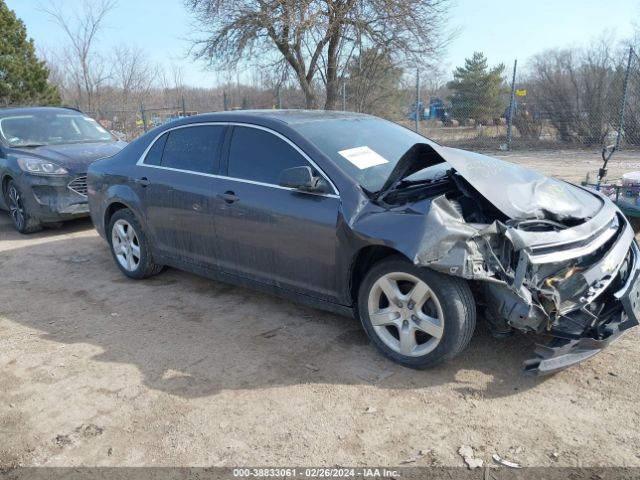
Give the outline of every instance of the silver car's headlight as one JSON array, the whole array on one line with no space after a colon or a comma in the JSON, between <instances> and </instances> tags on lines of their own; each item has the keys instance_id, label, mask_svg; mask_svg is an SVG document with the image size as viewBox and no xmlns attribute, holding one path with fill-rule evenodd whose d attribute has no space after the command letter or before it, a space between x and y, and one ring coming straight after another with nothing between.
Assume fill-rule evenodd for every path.
<instances>
[{"instance_id":1,"label":"silver car's headlight","mask_svg":"<svg viewBox=\"0 0 640 480\"><path fill-rule=\"evenodd\" d=\"M31 158L18 158L17 162L22 170L28 173L39 175L63 175L69 173L66 169L56 164L46 160Z\"/></svg>"}]
</instances>

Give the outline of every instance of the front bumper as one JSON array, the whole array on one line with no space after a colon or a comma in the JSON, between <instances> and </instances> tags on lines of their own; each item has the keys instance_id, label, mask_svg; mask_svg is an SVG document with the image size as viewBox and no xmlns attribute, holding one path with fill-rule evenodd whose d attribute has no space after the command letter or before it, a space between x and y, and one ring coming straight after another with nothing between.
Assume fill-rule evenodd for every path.
<instances>
[{"instance_id":1,"label":"front bumper","mask_svg":"<svg viewBox=\"0 0 640 480\"><path fill-rule=\"evenodd\" d=\"M30 175L26 174L21 176L19 183L23 196L23 200L30 215L44 222L52 222L87 216L89 212L88 200L86 193L86 175L82 174L63 175L59 177Z\"/></svg>"},{"instance_id":2,"label":"front bumper","mask_svg":"<svg viewBox=\"0 0 640 480\"><path fill-rule=\"evenodd\" d=\"M609 296L608 305L604 307L607 313L593 319L593 328L586 334L578 338L573 338L562 330L548 332L555 337L546 345L537 345L535 352L536 358L525 361L524 368L526 374L534 376L541 376L551 374L592 357L619 338L625 331L639 324L640 316L640 251L635 240L632 240L630 248L631 265L624 286Z\"/></svg>"}]
</instances>

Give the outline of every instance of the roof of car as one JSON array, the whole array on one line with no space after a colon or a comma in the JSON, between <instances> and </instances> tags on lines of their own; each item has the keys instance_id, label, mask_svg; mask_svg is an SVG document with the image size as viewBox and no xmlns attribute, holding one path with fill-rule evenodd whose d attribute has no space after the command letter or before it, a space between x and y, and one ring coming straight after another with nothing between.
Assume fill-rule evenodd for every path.
<instances>
[{"instance_id":1,"label":"roof of car","mask_svg":"<svg viewBox=\"0 0 640 480\"><path fill-rule=\"evenodd\" d=\"M279 121L286 124L294 124L310 122L343 119L370 118L370 115L352 112L293 109L287 110L266 109L262 110L246 110L228 111L200 114L195 116L189 117L189 119L203 121L216 121L214 120L231 121L235 120L244 121L252 119L259 120L272 120Z\"/></svg>"},{"instance_id":2,"label":"roof of car","mask_svg":"<svg viewBox=\"0 0 640 480\"><path fill-rule=\"evenodd\" d=\"M74 112L81 113L80 110L70 107L9 107L5 108L0 108L0 118L14 115L19 114L34 114L47 112L52 113L69 113L70 111Z\"/></svg>"}]
</instances>

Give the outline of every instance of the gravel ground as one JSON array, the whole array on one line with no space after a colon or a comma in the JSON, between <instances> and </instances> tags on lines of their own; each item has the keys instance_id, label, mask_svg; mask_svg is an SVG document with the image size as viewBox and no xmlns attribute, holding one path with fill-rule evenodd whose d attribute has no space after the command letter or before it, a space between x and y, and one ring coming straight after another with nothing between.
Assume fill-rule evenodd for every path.
<instances>
[{"instance_id":1,"label":"gravel ground","mask_svg":"<svg viewBox=\"0 0 640 480\"><path fill-rule=\"evenodd\" d=\"M635 329L601 354L580 365L542 380L521 376L521 362L530 356L536 338L519 334L508 340L493 340L481 322L467 351L454 361L428 371L409 371L382 358L368 342L357 322L171 269L147 281L130 281L119 273L105 245L86 220L65 224L64 228L21 237L11 229L6 213L0 216L0 466L157 465L275 466L330 465L463 465L458 448L471 445L476 456L490 462L493 452L525 466L640 466L640 374L640 329ZM577 182L600 165L598 154L580 152L540 153L533 155L513 153L507 158ZM611 176L640 168L640 155L625 153L613 158Z\"/></svg>"}]
</instances>

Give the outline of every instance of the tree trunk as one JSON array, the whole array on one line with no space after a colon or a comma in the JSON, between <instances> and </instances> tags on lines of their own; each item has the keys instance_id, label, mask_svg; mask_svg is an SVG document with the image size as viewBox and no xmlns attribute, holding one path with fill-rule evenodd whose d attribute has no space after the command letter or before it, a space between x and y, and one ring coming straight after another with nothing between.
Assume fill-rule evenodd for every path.
<instances>
[{"instance_id":1,"label":"tree trunk","mask_svg":"<svg viewBox=\"0 0 640 480\"><path fill-rule=\"evenodd\" d=\"M338 102L339 92L339 86L337 60L337 56L340 37L340 33L336 28L336 32L332 34L328 44L327 55L326 84L326 95L325 110L335 110Z\"/></svg>"}]
</instances>

